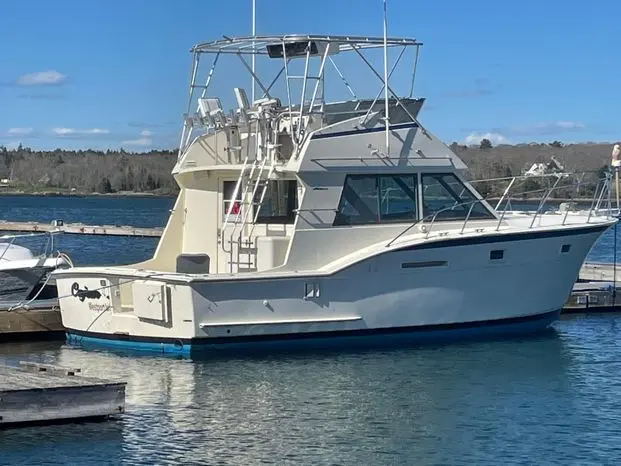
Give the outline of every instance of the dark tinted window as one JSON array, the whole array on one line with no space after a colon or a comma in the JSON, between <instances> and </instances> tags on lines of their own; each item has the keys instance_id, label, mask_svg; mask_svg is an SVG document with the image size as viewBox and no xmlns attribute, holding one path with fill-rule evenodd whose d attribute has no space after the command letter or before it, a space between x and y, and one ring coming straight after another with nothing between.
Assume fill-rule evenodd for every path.
<instances>
[{"instance_id":1,"label":"dark tinted window","mask_svg":"<svg viewBox=\"0 0 621 466\"><path fill-rule=\"evenodd\" d=\"M256 223L293 223L295 218L295 210L297 207L297 182L293 180L270 180L262 202L261 204L262 185L258 187L255 197L255 205L261 205Z\"/></svg>"},{"instance_id":2,"label":"dark tinted window","mask_svg":"<svg viewBox=\"0 0 621 466\"><path fill-rule=\"evenodd\" d=\"M366 224L378 222L378 183L377 176L367 175L349 175L346 178L338 208L338 212L336 216L334 224L339 225Z\"/></svg>"},{"instance_id":3,"label":"dark tinted window","mask_svg":"<svg viewBox=\"0 0 621 466\"><path fill-rule=\"evenodd\" d=\"M504 250L492 250L490 253L490 260L499 260L503 259L504 255Z\"/></svg>"},{"instance_id":4,"label":"dark tinted window","mask_svg":"<svg viewBox=\"0 0 621 466\"><path fill-rule=\"evenodd\" d=\"M470 219L494 218L493 214L487 210L485 206L479 202L477 202L475 197L455 175L451 174L423 174L422 179L423 201L423 215L426 220L430 220L437 213L437 220L462 220L466 218L472 205L472 210L470 214Z\"/></svg>"},{"instance_id":5,"label":"dark tinted window","mask_svg":"<svg viewBox=\"0 0 621 466\"><path fill-rule=\"evenodd\" d=\"M350 175L346 177L334 225L352 225L394 222L411 222L417 219L416 187L417 183L416 175Z\"/></svg>"},{"instance_id":6,"label":"dark tinted window","mask_svg":"<svg viewBox=\"0 0 621 466\"><path fill-rule=\"evenodd\" d=\"M236 181L224 181L222 195L223 193L223 218L225 217L231 204L231 200L233 196L236 184ZM242 207L241 197L243 189L243 186L240 186L237 193L236 199L233 203L230 219L232 222L236 215L241 215L241 205Z\"/></svg>"},{"instance_id":7,"label":"dark tinted window","mask_svg":"<svg viewBox=\"0 0 621 466\"><path fill-rule=\"evenodd\" d=\"M401 221L413 221L417 219L417 198L416 194L417 180L415 175L400 175L398 176L379 176L379 183L380 209L380 221L384 222Z\"/></svg>"},{"instance_id":8,"label":"dark tinted window","mask_svg":"<svg viewBox=\"0 0 621 466\"><path fill-rule=\"evenodd\" d=\"M258 223L293 223L295 218L295 213L294 211L297 207L297 182L294 180L272 180L266 181L268 184L261 204L261 196L263 191L263 185L259 185L256 190L254 202L257 208L260 202L261 206L256 221ZM235 181L225 181L223 184L223 216L225 216L230 205L236 183ZM243 209L247 207L242 205L242 196L244 188L243 183L239 188L236 200L233 204L230 220L232 221L237 214L240 219L244 217ZM250 224L254 218L254 213L248 215L246 219Z\"/></svg>"}]
</instances>

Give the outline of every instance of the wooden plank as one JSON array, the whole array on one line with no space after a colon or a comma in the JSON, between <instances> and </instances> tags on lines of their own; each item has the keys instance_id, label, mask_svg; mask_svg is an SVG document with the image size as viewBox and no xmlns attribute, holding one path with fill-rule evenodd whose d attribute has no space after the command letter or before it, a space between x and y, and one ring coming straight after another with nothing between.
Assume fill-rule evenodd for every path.
<instances>
[{"instance_id":1,"label":"wooden plank","mask_svg":"<svg viewBox=\"0 0 621 466\"><path fill-rule=\"evenodd\" d=\"M0 366L0 427L17 426L26 423L32 423L68 421L86 418L104 418L125 412L125 382L116 382L73 375L81 370L26 362L22 362L20 368Z\"/></svg>"},{"instance_id":2,"label":"wooden plank","mask_svg":"<svg viewBox=\"0 0 621 466\"><path fill-rule=\"evenodd\" d=\"M50 232L57 231L69 234L102 235L107 236L126 236L149 237L161 237L163 230L162 228L144 228L125 225L87 225L79 223L65 224L58 226L53 225L52 223L24 222L0 220L0 231L21 232Z\"/></svg>"}]
</instances>

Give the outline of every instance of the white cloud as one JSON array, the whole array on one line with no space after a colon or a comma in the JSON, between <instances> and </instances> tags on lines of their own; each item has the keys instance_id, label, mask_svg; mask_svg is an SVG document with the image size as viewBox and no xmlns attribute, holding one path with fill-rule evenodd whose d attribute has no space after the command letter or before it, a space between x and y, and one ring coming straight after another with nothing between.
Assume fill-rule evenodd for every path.
<instances>
[{"instance_id":1,"label":"white cloud","mask_svg":"<svg viewBox=\"0 0 621 466\"><path fill-rule=\"evenodd\" d=\"M111 132L107 129L96 128L86 129L79 129L73 128L59 127L51 129L53 134L60 136L66 136L75 135L79 136L90 135L99 135L108 134Z\"/></svg>"},{"instance_id":2,"label":"white cloud","mask_svg":"<svg viewBox=\"0 0 621 466\"><path fill-rule=\"evenodd\" d=\"M123 146L143 146L141 147L149 146L153 143L151 139L146 137L142 137L142 138L131 140L122 141L121 144Z\"/></svg>"},{"instance_id":3,"label":"white cloud","mask_svg":"<svg viewBox=\"0 0 621 466\"><path fill-rule=\"evenodd\" d=\"M9 128L7 132L7 134L12 135L27 135L33 132L33 128Z\"/></svg>"},{"instance_id":4,"label":"white cloud","mask_svg":"<svg viewBox=\"0 0 621 466\"><path fill-rule=\"evenodd\" d=\"M155 133L152 131L148 130L145 130L141 131L140 135L146 137L152 136Z\"/></svg>"},{"instance_id":5,"label":"white cloud","mask_svg":"<svg viewBox=\"0 0 621 466\"><path fill-rule=\"evenodd\" d=\"M566 129L581 129L585 128L585 125L581 123L577 122L567 121L559 121L554 124L559 128Z\"/></svg>"},{"instance_id":6,"label":"white cloud","mask_svg":"<svg viewBox=\"0 0 621 466\"><path fill-rule=\"evenodd\" d=\"M50 71L45 71L28 74L22 76L17 79L17 84L25 86L48 85L55 85L63 83L67 78L67 76L54 70L48 70Z\"/></svg>"},{"instance_id":7,"label":"white cloud","mask_svg":"<svg viewBox=\"0 0 621 466\"><path fill-rule=\"evenodd\" d=\"M7 150L14 150L18 148L21 143L22 142L16 141L11 141L6 144L4 144L4 148L5 146Z\"/></svg>"},{"instance_id":8,"label":"white cloud","mask_svg":"<svg viewBox=\"0 0 621 466\"><path fill-rule=\"evenodd\" d=\"M545 122L508 128L507 132L511 134L522 135L552 135L567 132L571 132L580 131L586 128L585 124L578 122L560 120L562 121Z\"/></svg>"},{"instance_id":9,"label":"white cloud","mask_svg":"<svg viewBox=\"0 0 621 466\"><path fill-rule=\"evenodd\" d=\"M493 144L508 144L509 142L506 137L499 133L491 132L480 133L478 132L474 132L469 135L465 138L465 142L467 145L480 144L481 140L487 139Z\"/></svg>"}]
</instances>

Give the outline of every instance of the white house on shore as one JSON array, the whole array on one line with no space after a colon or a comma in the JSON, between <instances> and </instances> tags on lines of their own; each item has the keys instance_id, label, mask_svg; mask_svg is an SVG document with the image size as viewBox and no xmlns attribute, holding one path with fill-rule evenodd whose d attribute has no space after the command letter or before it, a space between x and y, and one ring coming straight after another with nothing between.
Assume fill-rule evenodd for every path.
<instances>
[{"instance_id":1,"label":"white house on shore","mask_svg":"<svg viewBox=\"0 0 621 466\"><path fill-rule=\"evenodd\" d=\"M550 173L560 172L564 171L564 166L552 155L551 161L547 163L543 162L539 162L533 163L531 167L524 171L524 175L531 176L539 176Z\"/></svg>"}]
</instances>

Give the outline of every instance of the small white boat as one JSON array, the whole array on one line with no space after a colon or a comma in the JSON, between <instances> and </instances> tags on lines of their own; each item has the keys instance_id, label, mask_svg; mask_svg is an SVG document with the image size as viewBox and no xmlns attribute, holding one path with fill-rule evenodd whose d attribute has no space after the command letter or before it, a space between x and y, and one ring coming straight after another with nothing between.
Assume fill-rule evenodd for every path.
<instances>
[{"instance_id":1,"label":"small white boat","mask_svg":"<svg viewBox=\"0 0 621 466\"><path fill-rule=\"evenodd\" d=\"M21 234L0 236L0 309L14 308L32 302L43 293L45 285L51 285L49 274L56 269L68 268L72 266L71 260L65 253L53 253L53 243L54 233L37 233L35 234ZM40 238L46 238L43 245L44 251L37 255L31 248L18 244L21 240L26 241ZM49 292L44 295L49 298Z\"/></svg>"},{"instance_id":2,"label":"small white boat","mask_svg":"<svg viewBox=\"0 0 621 466\"><path fill-rule=\"evenodd\" d=\"M465 178L466 166L453 151L421 124L417 117L424 100L393 89L410 85L410 75L396 83L390 77L406 51L413 50L411 64L421 43L408 38L301 35L273 35L222 39L192 47L193 67L190 82L190 98L177 162L172 172L181 190L153 258L144 262L120 267L80 267L55 271L62 318L69 343L111 345L162 352L190 353L196 350L278 345L286 348L298 343L323 347L337 342L346 346L373 344L381 340L396 344L412 341L535 332L546 328L556 320L571 291L585 257L599 236L617 220L595 207L582 212L544 212L545 201L564 174L545 193L536 212L513 213L500 205L494 209ZM258 98L248 99L246 90L234 87L229 94L238 104L230 113L224 111L220 98L208 95L216 64L230 58L250 72L252 83L261 89ZM342 55L360 58L380 84L367 98L358 97L337 64ZM325 96L342 82L352 95L351 101L329 101ZM213 56L212 68L204 70L205 84L199 83L201 57ZM267 77L253 72L248 60L263 59ZM384 54L383 72L375 70L368 53ZM397 57L391 67L385 62L388 49ZM239 76L225 66L226 80ZM509 201L513 180L502 199Z\"/></svg>"}]
</instances>

